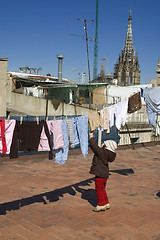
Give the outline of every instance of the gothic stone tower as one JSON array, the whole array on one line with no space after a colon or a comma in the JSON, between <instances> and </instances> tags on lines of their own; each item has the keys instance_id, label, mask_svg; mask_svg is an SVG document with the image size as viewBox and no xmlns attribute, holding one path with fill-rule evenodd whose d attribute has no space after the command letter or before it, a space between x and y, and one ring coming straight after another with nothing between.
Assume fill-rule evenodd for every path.
<instances>
[{"instance_id":1,"label":"gothic stone tower","mask_svg":"<svg viewBox=\"0 0 160 240\"><path fill-rule=\"evenodd\" d=\"M125 41L125 45L121 53L120 55L119 53L119 58L116 64L115 63L114 74L114 79L117 79L118 81L118 85L126 86L129 85L135 85L140 84L140 73L138 59L138 52L135 56L135 51L133 47L132 30L132 23L131 10L130 13L128 20L128 25L126 37Z\"/></svg>"},{"instance_id":2,"label":"gothic stone tower","mask_svg":"<svg viewBox=\"0 0 160 240\"><path fill-rule=\"evenodd\" d=\"M157 72L156 70L157 74L157 83L159 87L160 85L160 59L158 59Z\"/></svg>"}]
</instances>

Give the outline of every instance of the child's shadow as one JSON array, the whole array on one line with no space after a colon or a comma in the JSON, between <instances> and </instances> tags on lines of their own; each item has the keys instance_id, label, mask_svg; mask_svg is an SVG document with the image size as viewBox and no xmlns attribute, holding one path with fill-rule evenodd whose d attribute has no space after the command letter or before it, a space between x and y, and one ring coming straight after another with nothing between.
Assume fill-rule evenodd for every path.
<instances>
[{"instance_id":1,"label":"child's shadow","mask_svg":"<svg viewBox=\"0 0 160 240\"><path fill-rule=\"evenodd\" d=\"M97 204L97 198L95 189L86 189L88 190L79 187L75 187L75 189L76 191L81 193L81 198L87 200L91 205L95 207Z\"/></svg>"}]
</instances>

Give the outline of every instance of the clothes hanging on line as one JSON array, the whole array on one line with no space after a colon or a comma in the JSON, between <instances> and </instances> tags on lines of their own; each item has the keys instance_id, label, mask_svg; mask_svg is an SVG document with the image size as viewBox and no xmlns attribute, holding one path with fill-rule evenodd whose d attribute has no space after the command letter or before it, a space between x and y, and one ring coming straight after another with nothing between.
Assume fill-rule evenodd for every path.
<instances>
[{"instance_id":1,"label":"clothes hanging on line","mask_svg":"<svg viewBox=\"0 0 160 240\"><path fill-rule=\"evenodd\" d=\"M38 123L34 121L24 121L21 123L20 121L16 121L15 129L14 129L11 147L10 150L10 158L18 158L18 151L38 151L39 141L40 143L40 137L42 132L42 128L44 127L45 133L48 139L48 141L50 148L49 155L49 159L53 159L52 149L51 144L49 132L48 127L46 121L43 120Z\"/></svg>"},{"instance_id":2,"label":"clothes hanging on line","mask_svg":"<svg viewBox=\"0 0 160 240\"><path fill-rule=\"evenodd\" d=\"M6 143L7 149L6 154L9 154L10 153L10 149L12 141L14 129L16 124L16 120L12 119L13 120L5 120L5 133Z\"/></svg>"},{"instance_id":3,"label":"clothes hanging on line","mask_svg":"<svg viewBox=\"0 0 160 240\"><path fill-rule=\"evenodd\" d=\"M79 117L75 117L73 118L72 119L73 128L74 142L74 146L78 145L79 143L80 145L80 141L78 131L77 119L81 118Z\"/></svg>"},{"instance_id":4,"label":"clothes hanging on line","mask_svg":"<svg viewBox=\"0 0 160 240\"><path fill-rule=\"evenodd\" d=\"M160 136L160 115L157 115L156 118L156 123L155 132L155 136Z\"/></svg>"},{"instance_id":5,"label":"clothes hanging on line","mask_svg":"<svg viewBox=\"0 0 160 240\"><path fill-rule=\"evenodd\" d=\"M156 126L156 113L159 114L160 114L160 87L147 88L147 87L145 88L141 88L141 96L143 97L146 104L148 118L150 126Z\"/></svg>"},{"instance_id":6,"label":"clothes hanging on line","mask_svg":"<svg viewBox=\"0 0 160 240\"><path fill-rule=\"evenodd\" d=\"M61 126L62 130L64 143L64 147L60 148L56 150L55 159L55 163L62 164L63 164L67 161L69 148L69 144L68 131L67 123L66 119L63 119L61 122Z\"/></svg>"},{"instance_id":7,"label":"clothes hanging on line","mask_svg":"<svg viewBox=\"0 0 160 240\"><path fill-rule=\"evenodd\" d=\"M85 158L88 153L88 119L87 115L83 115L85 116L79 116L71 118L60 120L47 121L47 125L50 132L52 132L51 129L54 130L50 127L54 124L57 126L56 122L61 123L61 128L57 127L58 133L57 131L57 135L53 130L53 136L55 133L56 137L58 134L62 135L58 132L62 132L63 144L63 146L61 145L62 141L57 142L57 144L58 148L54 149L56 153L55 156L55 162L58 163L62 164L66 162L68 155L69 147L73 149L76 145L80 144L80 148L83 156L84 156ZM38 149L40 151L47 151L49 150L49 146L47 142L47 137L43 131L42 129L42 131L40 143ZM54 140L53 142L53 147L54 145Z\"/></svg>"},{"instance_id":8,"label":"clothes hanging on line","mask_svg":"<svg viewBox=\"0 0 160 240\"><path fill-rule=\"evenodd\" d=\"M61 120L50 120L52 121L48 121L47 123L49 130L53 135L53 149L55 149L55 150L63 147L64 145L63 135L62 133Z\"/></svg>"},{"instance_id":9,"label":"clothes hanging on line","mask_svg":"<svg viewBox=\"0 0 160 240\"><path fill-rule=\"evenodd\" d=\"M40 138L39 146L38 147L38 151L50 151L50 148L47 136L46 136L44 127L43 126ZM50 126L49 125L47 121L47 126L48 126ZM49 127L48 128L49 131ZM49 132L50 134L50 131Z\"/></svg>"},{"instance_id":10,"label":"clothes hanging on line","mask_svg":"<svg viewBox=\"0 0 160 240\"><path fill-rule=\"evenodd\" d=\"M85 158L88 153L88 119L87 115L83 115L85 116L79 116L69 119L67 119L68 134L69 142L69 147L73 148L77 145L80 144L81 152Z\"/></svg>"},{"instance_id":11,"label":"clothes hanging on line","mask_svg":"<svg viewBox=\"0 0 160 240\"><path fill-rule=\"evenodd\" d=\"M98 127L98 130L102 131L106 131L106 133L109 133L110 132L109 119L109 112L107 107L104 108L100 110L100 114L102 119L102 127Z\"/></svg>"},{"instance_id":12,"label":"clothes hanging on line","mask_svg":"<svg viewBox=\"0 0 160 240\"><path fill-rule=\"evenodd\" d=\"M2 154L6 155L7 149L6 141L5 132L5 119L0 119L0 144L1 142L0 146L0 150L2 153Z\"/></svg>"},{"instance_id":13,"label":"clothes hanging on line","mask_svg":"<svg viewBox=\"0 0 160 240\"><path fill-rule=\"evenodd\" d=\"M79 116L65 120L62 120L62 128L64 143L64 147L57 150L56 151L55 158L55 162L61 164L65 163L68 157L68 155L69 147L73 148L77 145L80 144L80 148L83 156L86 157L88 153L88 119L87 115L83 115L85 116ZM68 127L70 128L68 132ZM71 136L70 134L71 132Z\"/></svg>"},{"instance_id":14,"label":"clothes hanging on line","mask_svg":"<svg viewBox=\"0 0 160 240\"><path fill-rule=\"evenodd\" d=\"M123 126L125 125L127 117L128 105L128 97L127 99L112 105L103 109L99 111L96 111L88 115L88 120L91 130L92 131L93 131L97 128L99 129L97 130L105 131L108 133L110 132L110 128L114 125L114 118L116 118L115 123L118 130Z\"/></svg>"},{"instance_id":15,"label":"clothes hanging on line","mask_svg":"<svg viewBox=\"0 0 160 240\"><path fill-rule=\"evenodd\" d=\"M73 120L74 119L70 118L68 119L67 120L67 125L68 133L69 143L69 147L74 148L75 147L74 138L74 133L73 124Z\"/></svg>"},{"instance_id":16,"label":"clothes hanging on line","mask_svg":"<svg viewBox=\"0 0 160 240\"><path fill-rule=\"evenodd\" d=\"M88 119L87 115L83 115L85 116L75 117L75 119L77 127L77 135L79 139L81 151L83 156L86 157L88 153Z\"/></svg>"},{"instance_id":17,"label":"clothes hanging on line","mask_svg":"<svg viewBox=\"0 0 160 240\"><path fill-rule=\"evenodd\" d=\"M107 107L105 107L105 108L101 110L101 116L103 112L103 119L102 117L103 121L103 128L108 134L110 132L109 121L109 111Z\"/></svg>"},{"instance_id":18,"label":"clothes hanging on line","mask_svg":"<svg viewBox=\"0 0 160 240\"><path fill-rule=\"evenodd\" d=\"M88 121L90 126L91 132L93 131L98 127L103 127L103 122L102 117L100 113L101 112L96 111L88 115Z\"/></svg>"},{"instance_id":19,"label":"clothes hanging on line","mask_svg":"<svg viewBox=\"0 0 160 240\"><path fill-rule=\"evenodd\" d=\"M62 130L61 125L61 120L51 120L47 121L47 124L49 131L50 134L53 134L53 140L52 145L53 143L53 149L55 150L63 147L64 145ZM38 147L38 151L49 151L50 149L48 142L48 139L45 133L44 128L43 126L42 131L40 138L40 142Z\"/></svg>"},{"instance_id":20,"label":"clothes hanging on line","mask_svg":"<svg viewBox=\"0 0 160 240\"><path fill-rule=\"evenodd\" d=\"M142 105L141 100L141 96L139 91L138 93L136 93L128 98L128 113L130 114L136 112L136 111L141 109Z\"/></svg>"},{"instance_id":21,"label":"clothes hanging on line","mask_svg":"<svg viewBox=\"0 0 160 240\"><path fill-rule=\"evenodd\" d=\"M122 127L120 126L124 126L126 122L127 117L128 103L128 97L127 99L117 103L108 107L109 113L109 117L110 129L114 124L114 115L116 119L115 121L115 124L118 130Z\"/></svg>"}]
</instances>

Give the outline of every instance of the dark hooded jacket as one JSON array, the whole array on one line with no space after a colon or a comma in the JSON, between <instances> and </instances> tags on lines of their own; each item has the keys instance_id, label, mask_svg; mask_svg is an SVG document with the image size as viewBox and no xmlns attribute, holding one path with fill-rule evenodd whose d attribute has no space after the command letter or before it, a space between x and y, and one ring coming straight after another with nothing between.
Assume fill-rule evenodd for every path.
<instances>
[{"instance_id":1,"label":"dark hooded jacket","mask_svg":"<svg viewBox=\"0 0 160 240\"><path fill-rule=\"evenodd\" d=\"M112 152L113 151L108 150L104 147L99 147L94 137L93 137L89 139L90 146L94 154L92 161L92 166L91 164L90 172L89 173L99 177L105 178L109 178L109 167L108 163L114 161L116 156L116 153Z\"/></svg>"}]
</instances>

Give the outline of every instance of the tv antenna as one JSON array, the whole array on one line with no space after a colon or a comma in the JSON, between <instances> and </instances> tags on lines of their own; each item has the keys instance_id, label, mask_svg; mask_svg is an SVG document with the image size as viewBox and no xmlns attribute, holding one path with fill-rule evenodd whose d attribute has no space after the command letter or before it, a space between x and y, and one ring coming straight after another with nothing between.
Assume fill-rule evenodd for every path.
<instances>
[{"instance_id":1,"label":"tv antenna","mask_svg":"<svg viewBox=\"0 0 160 240\"><path fill-rule=\"evenodd\" d=\"M89 93L90 105L91 103L91 84L90 69L89 54L88 41L87 26L87 22L92 22L95 20L81 19L78 18L77 21L83 21L84 23L85 37L84 39L86 40L86 44L87 54L88 70L89 80ZM82 37L79 35L78 35L78 36Z\"/></svg>"}]
</instances>

